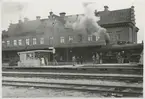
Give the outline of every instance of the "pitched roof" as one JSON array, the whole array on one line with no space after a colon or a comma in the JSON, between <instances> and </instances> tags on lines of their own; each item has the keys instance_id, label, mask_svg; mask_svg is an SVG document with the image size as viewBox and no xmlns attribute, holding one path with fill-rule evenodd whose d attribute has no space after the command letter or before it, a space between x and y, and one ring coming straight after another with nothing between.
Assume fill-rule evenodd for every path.
<instances>
[{"instance_id":1,"label":"pitched roof","mask_svg":"<svg viewBox=\"0 0 145 99\"><path fill-rule=\"evenodd\" d=\"M40 33L45 32L45 27L50 28L50 31L48 28L47 30L47 34L49 30L51 33L51 29L54 26L51 26L55 23L54 22L58 23L57 28L61 27L66 23L64 22L69 22L70 24L75 21L77 21L75 20L79 17L85 16L82 14L76 14L78 15L73 15L65 16L64 19L61 17L56 15L52 15L55 17L45 19L35 20L24 22L16 24L14 24L10 25L9 30L8 28L9 35L30 35L35 34L35 35ZM100 20L98 23L101 25L109 24L122 23L127 22L131 22L131 8L127 8L129 9L125 9L110 11L101 11L99 12ZM64 30L65 32L65 27Z\"/></svg>"},{"instance_id":2,"label":"pitched roof","mask_svg":"<svg viewBox=\"0 0 145 99\"><path fill-rule=\"evenodd\" d=\"M128 9L124 9L111 11L102 11L98 12L100 17L100 21L97 22L101 25L108 24L121 23L126 22L130 22L131 20L131 10L129 7ZM73 22L78 18L76 17L81 17L85 15L81 14L77 14L79 15L74 15L66 16L65 19L69 22Z\"/></svg>"}]
</instances>

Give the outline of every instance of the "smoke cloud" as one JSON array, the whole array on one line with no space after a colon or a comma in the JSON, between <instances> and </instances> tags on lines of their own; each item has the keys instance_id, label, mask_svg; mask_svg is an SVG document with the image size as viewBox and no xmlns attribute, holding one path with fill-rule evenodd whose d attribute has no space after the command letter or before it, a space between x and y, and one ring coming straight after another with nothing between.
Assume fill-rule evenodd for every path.
<instances>
[{"instance_id":1,"label":"smoke cloud","mask_svg":"<svg viewBox=\"0 0 145 99\"><path fill-rule=\"evenodd\" d=\"M100 20L100 17L95 16L95 9L96 11L95 7L95 3L90 2L88 3L83 3L84 11L84 16L78 16L77 20L72 24L72 25L73 30L83 30L87 31L88 34L97 36L99 38L101 33L102 35L103 33L106 43L109 43L110 39L110 38L105 28L103 28L100 26L99 26L97 22Z\"/></svg>"}]
</instances>

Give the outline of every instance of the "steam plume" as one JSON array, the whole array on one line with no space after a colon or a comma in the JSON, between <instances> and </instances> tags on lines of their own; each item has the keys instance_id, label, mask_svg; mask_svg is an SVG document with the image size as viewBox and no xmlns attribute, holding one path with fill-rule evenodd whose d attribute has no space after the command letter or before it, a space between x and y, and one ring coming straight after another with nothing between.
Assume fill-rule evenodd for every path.
<instances>
[{"instance_id":1,"label":"steam plume","mask_svg":"<svg viewBox=\"0 0 145 99\"><path fill-rule=\"evenodd\" d=\"M106 44L108 44L110 40L110 38L105 28L103 28L100 26L99 26L97 22L100 20L100 17L95 16L95 13L94 13L96 9L95 8L95 3L90 2L88 3L83 3L84 11L85 16L79 16L76 21L72 24L72 28L75 30L83 30L87 31L88 34L98 36L96 37L100 37L100 34L103 34L106 42Z\"/></svg>"}]
</instances>

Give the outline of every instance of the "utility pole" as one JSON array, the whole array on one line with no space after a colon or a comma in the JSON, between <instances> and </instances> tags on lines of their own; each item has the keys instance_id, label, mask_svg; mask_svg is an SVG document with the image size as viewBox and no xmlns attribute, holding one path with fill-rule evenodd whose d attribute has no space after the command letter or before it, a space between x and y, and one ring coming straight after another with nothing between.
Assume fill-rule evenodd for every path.
<instances>
[{"instance_id":1,"label":"utility pole","mask_svg":"<svg viewBox=\"0 0 145 99\"><path fill-rule=\"evenodd\" d=\"M54 54L55 54L54 41L54 35L55 37L54 32L55 34L54 28L55 24L54 19L52 19L53 21L52 25L53 29L53 34L52 32L53 36L52 34L53 38L52 41L53 45L52 43L53 51L53 66L55 62Z\"/></svg>"}]
</instances>

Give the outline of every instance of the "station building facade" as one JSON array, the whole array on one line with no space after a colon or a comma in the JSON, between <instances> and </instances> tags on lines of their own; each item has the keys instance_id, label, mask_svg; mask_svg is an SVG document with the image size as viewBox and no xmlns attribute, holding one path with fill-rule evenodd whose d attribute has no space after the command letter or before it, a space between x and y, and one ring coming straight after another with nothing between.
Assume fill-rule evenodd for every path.
<instances>
[{"instance_id":1,"label":"station building facade","mask_svg":"<svg viewBox=\"0 0 145 99\"><path fill-rule=\"evenodd\" d=\"M94 36L90 35L85 31L74 31L71 27L70 29L68 24L69 24L73 23L79 16L83 16L83 14L71 15L67 16L65 12L60 13L60 16L56 15L52 12L50 12L50 15L45 19L41 19L40 15L36 17L36 20L30 20L26 18L25 17L24 21L19 20L18 24L13 24L11 23L8 29L8 31L3 31L2 36L2 53L3 61L8 60L14 60L14 59L18 60L18 57L17 52L42 49L47 51L50 47L54 47L56 51L57 59L59 61L68 62L72 60L72 56L83 56L84 60L86 61L90 61L92 60L92 56L95 51L94 49L95 49L101 46L105 45L105 42L103 34L99 37ZM100 16L100 21L97 23L101 26L107 29L107 33L108 32L111 39L111 44L117 44L118 42L122 42L124 41L130 43L137 43L137 33L139 29L138 29L135 24L135 19L134 8L133 6L130 8L111 11L109 10L108 6L104 6L104 11L100 11L96 14Z\"/></svg>"}]
</instances>

